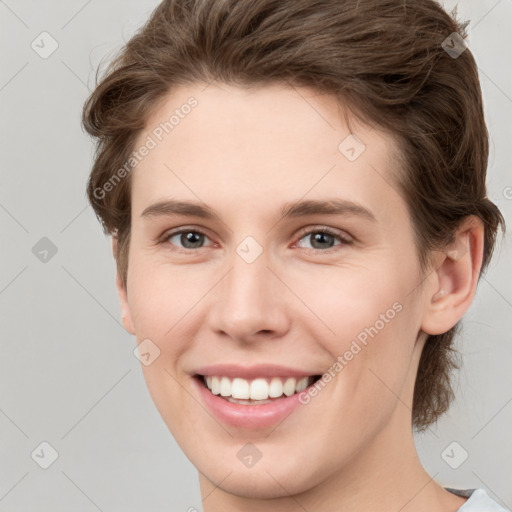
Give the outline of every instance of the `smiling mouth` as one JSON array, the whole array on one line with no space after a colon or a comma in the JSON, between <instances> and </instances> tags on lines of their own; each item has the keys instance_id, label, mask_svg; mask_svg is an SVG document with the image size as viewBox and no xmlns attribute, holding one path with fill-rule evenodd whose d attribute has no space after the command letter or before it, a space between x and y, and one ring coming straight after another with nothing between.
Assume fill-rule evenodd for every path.
<instances>
[{"instance_id":1,"label":"smiling mouth","mask_svg":"<svg viewBox=\"0 0 512 512\"><path fill-rule=\"evenodd\" d=\"M225 376L207 376L197 374L195 377L213 394L230 402L243 405L262 405L286 398L301 392L319 380L322 375L315 375L299 379L292 377L277 377L267 378L263 377L250 380L236 377L232 378Z\"/></svg>"}]
</instances>

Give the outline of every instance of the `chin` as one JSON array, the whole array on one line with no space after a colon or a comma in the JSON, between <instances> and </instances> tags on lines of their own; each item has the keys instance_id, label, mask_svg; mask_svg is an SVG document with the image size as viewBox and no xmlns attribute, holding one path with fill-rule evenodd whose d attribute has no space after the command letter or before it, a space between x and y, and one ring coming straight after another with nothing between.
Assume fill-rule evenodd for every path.
<instances>
[{"instance_id":1,"label":"chin","mask_svg":"<svg viewBox=\"0 0 512 512\"><path fill-rule=\"evenodd\" d=\"M262 468L238 469L229 474L230 469L226 468L226 471L221 473L214 468L212 478L214 479L209 478L210 473L202 473L213 483L225 492L240 497L251 499L274 499L291 495L295 495L308 490L307 479L306 475L302 474L299 481L297 471L284 474L277 472L275 466L273 471Z\"/></svg>"}]
</instances>

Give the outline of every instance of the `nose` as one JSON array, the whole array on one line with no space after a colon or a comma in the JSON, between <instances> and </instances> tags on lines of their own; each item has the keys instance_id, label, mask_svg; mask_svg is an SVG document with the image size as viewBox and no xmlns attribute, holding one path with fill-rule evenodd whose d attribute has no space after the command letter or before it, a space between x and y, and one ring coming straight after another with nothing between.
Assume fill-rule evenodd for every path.
<instances>
[{"instance_id":1,"label":"nose","mask_svg":"<svg viewBox=\"0 0 512 512\"><path fill-rule=\"evenodd\" d=\"M276 272L268 266L268 261L264 252L256 261L249 263L235 253L232 259L230 270L218 285L213 298L214 305L210 311L210 324L217 334L226 335L238 342L246 343L258 340L278 338L284 335L290 327L290 312L287 301L291 299L286 294L286 288L276 276Z\"/></svg>"}]
</instances>

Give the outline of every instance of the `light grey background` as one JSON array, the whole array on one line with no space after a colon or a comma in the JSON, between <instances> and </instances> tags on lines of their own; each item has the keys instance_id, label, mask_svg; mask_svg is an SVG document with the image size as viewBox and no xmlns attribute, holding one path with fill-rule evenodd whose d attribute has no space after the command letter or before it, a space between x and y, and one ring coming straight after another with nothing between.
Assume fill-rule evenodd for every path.
<instances>
[{"instance_id":1,"label":"light grey background","mask_svg":"<svg viewBox=\"0 0 512 512\"><path fill-rule=\"evenodd\" d=\"M159 2L152 0L72 0L68 1L0 0L1 73L0 90L2 160L0 202L2 263L0 273L1 340L0 395L0 511L141 511L202 509L196 472L170 435L152 402L133 351L136 341L121 328L109 239L105 237L85 197L85 186L92 159L93 145L80 128L81 107L94 84L94 74L100 59L117 51ZM416 439L424 467L443 485L461 488L485 487L493 498L512 509L512 425L511 328L512 307L511 246L509 235L501 243L464 324L463 338L458 340L465 362L458 378L458 398L447 416L434 428ZM512 110L511 63L511 38L512 0L463 0L458 3L461 17L471 20L468 43L479 65L491 142L489 192L512 226L511 119ZM48 253L44 263L31 250L45 236L57 247L57 254ZM59 46L46 60L30 47L33 40L41 52L50 50L51 39L39 35L46 30ZM46 440L59 454L48 470L37 465L50 460L50 448L38 446ZM455 470L449 467L462 459L466 451L469 458Z\"/></svg>"}]
</instances>

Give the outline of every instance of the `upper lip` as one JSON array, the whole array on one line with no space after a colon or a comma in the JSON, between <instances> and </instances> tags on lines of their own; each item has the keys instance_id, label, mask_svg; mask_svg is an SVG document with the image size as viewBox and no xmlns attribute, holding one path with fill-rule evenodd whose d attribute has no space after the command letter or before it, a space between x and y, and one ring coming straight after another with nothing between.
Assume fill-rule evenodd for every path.
<instances>
[{"instance_id":1,"label":"upper lip","mask_svg":"<svg viewBox=\"0 0 512 512\"><path fill-rule=\"evenodd\" d=\"M207 376L224 376L232 378L243 378L248 380L260 377L290 377L301 378L321 374L322 372L309 371L277 365L263 364L260 365L246 366L231 364L216 364L197 368L197 369L191 373Z\"/></svg>"}]
</instances>

